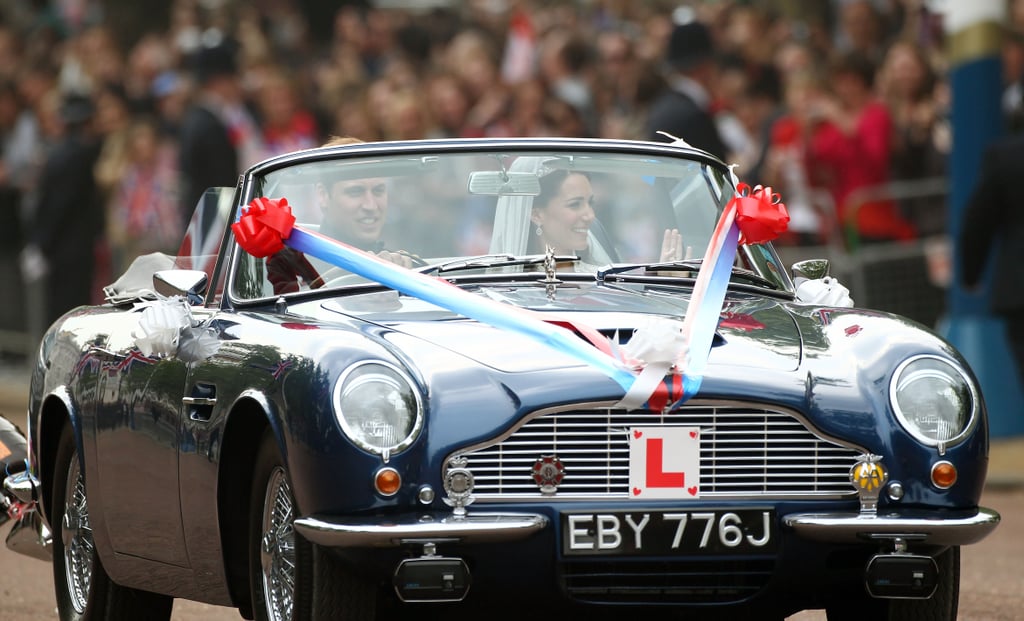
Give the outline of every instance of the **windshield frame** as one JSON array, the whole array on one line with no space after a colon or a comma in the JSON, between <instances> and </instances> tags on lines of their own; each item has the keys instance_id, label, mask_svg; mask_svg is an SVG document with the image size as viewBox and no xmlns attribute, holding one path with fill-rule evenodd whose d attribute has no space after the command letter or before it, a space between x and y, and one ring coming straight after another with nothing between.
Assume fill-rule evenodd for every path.
<instances>
[{"instance_id":1,"label":"windshield frame","mask_svg":"<svg viewBox=\"0 0 1024 621\"><path fill-rule=\"evenodd\" d=\"M291 167L310 163L394 156L410 156L426 158L438 155L463 155L497 153L512 155L545 152L639 156L682 159L700 164L705 175L712 171L721 184L723 196L719 197L719 214L733 193L732 174L727 166L706 152L684 146L652 142L594 139L560 138L514 138L510 139L454 139L377 143L361 143L304 150L269 159L254 166L245 173L238 193L239 199L229 220L237 221L243 207L262 193L261 183L272 173ZM230 239L224 299L236 306L252 306L295 295L321 297L346 294L346 289L335 287L249 298L237 295L238 264L244 253L229 231ZM793 282L771 243L752 247L740 246L737 255L746 267L779 285L774 294L794 292ZM362 286L350 288L352 292L364 292L378 283L362 282Z\"/></svg>"}]
</instances>

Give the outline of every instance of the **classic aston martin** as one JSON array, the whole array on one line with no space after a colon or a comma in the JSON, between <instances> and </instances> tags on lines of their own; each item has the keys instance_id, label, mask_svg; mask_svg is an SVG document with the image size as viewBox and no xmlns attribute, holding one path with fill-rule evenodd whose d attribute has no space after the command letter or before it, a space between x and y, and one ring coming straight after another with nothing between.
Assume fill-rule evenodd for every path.
<instances>
[{"instance_id":1,"label":"classic aston martin","mask_svg":"<svg viewBox=\"0 0 1024 621\"><path fill-rule=\"evenodd\" d=\"M313 149L265 160L242 175L236 188L211 189L200 203L177 256L146 255L106 290L106 304L69 311L42 338L31 379L28 470L5 485L24 507L8 542L52 560L60 619L168 619L174 597L237 608L244 618L266 620L416 618L511 610L532 613L780 619L802 609L825 609L829 619L956 619L961 546L980 541L998 525L999 514L979 505L989 450L985 404L964 357L935 333L905 318L856 307L823 260L783 266L771 240L787 226L784 196L742 183L725 164L683 143L555 139L480 140L353 144Z\"/></svg>"}]
</instances>

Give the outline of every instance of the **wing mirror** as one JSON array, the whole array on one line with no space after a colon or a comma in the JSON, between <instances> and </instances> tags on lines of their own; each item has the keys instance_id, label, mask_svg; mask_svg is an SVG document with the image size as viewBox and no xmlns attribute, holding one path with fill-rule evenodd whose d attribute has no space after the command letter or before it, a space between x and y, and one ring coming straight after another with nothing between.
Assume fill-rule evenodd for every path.
<instances>
[{"instance_id":1,"label":"wing mirror","mask_svg":"<svg viewBox=\"0 0 1024 621\"><path fill-rule=\"evenodd\" d=\"M201 304L209 280L206 272L199 270L162 270L154 273L153 278L154 290L162 296L184 296L191 305Z\"/></svg>"},{"instance_id":2,"label":"wing mirror","mask_svg":"<svg viewBox=\"0 0 1024 621\"><path fill-rule=\"evenodd\" d=\"M830 261L826 259L808 259L794 263L791 268L794 279L801 278L805 278L809 280L818 280L829 276L830 270Z\"/></svg>"},{"instance_id":3,"label":"wing mirror","mask_svg":"<svg viewBox=\"0 0 1024 621\"><path fill-rule=\"evenodd\" d=\"M830 262L825 259L810 259L798 262L792 265L793 280L796 287L795 301L799 303L838 307L851 307L855 305L849 294L849 290L837 280L829 276Z\"/></svg>"}]
</instances>

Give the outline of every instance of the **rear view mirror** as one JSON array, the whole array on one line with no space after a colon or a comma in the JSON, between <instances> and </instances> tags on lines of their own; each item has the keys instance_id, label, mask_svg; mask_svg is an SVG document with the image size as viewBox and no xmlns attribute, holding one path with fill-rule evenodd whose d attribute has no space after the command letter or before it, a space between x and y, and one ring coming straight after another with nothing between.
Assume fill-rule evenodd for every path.
<instances>
[{"instance_id":1,"label":"rear view mirror","mask_svg":"<svg viewBox=\"0 0 1024 621\"><path fill-rule=\"evenodd\" d=\"M536 196L540 194L540 181L536 174L527 172L478 171L470 172L468 190L471 195L503 196Z\"/></svg>"}]
</instances>

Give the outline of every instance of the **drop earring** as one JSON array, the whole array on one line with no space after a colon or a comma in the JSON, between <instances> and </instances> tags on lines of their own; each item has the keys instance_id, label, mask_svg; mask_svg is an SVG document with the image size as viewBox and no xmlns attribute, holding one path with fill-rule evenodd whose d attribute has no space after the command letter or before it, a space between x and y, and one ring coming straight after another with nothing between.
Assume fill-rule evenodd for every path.
<instances>
[{"instance_id":1,"label":"drop earring","mask_svg":"<svg viewBox=\"0 0 1024 621\"><path fill-rule=\"evenodd\" d=\"M543 235L543 231L541 223L536 226L535 232L538 237L540 237Z\"/></svg>"}]
</instances>

